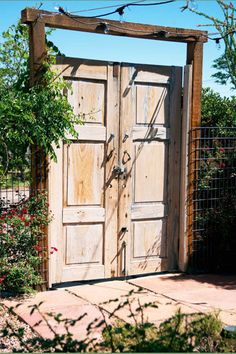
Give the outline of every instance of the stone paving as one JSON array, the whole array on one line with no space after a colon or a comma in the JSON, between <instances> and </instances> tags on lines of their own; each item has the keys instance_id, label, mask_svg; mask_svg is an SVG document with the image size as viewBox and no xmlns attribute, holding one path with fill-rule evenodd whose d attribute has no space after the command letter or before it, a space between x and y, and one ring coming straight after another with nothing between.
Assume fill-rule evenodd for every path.
<instances>
[{"instance_id":1,"label":"stone paving","mask_svg":"<svg viewBox=\"0 0 236 354\"><path fill-rule=\"evenodd\" d=\"M119 319L129 323L135 320L130 315L130 305L133 312L140 304L151 303L155 303L159 308L152 308L150 307L145 310L145 318L154 323L158 324L172 316L180 307L182 312L187 313L191 313L198 312L203 313L217 311L225 324L230 325L236 325L236 276L210 275L195 275L169 274L165 275L148 276L140 278L135 278L127 280L119 280L89 283L90 284L82 284L39 293L32 297L20 302L15 300L1 300L8 307L19 305L15 308L15 312L41 336L45 338L52 338L53 332L60 333L64 333L64 327L60 325L51 317L46 313L61 313L63 318L69 318L74 319L86 314L76 325L70 328L76 339L83 339L88 336L87 327L93 320L97 323L101 321L105 318L109 324ZM95 325L92 332L89 336L96 338L100 338L102 328ZM36 311L30 316L31 306L42 302L40 309L41 314ZM128 293L130 303L115 311L119 302L126 301ZM51 327L51 331L46 324L45 319L47 319Z\"/></svg>"}]
</instances>

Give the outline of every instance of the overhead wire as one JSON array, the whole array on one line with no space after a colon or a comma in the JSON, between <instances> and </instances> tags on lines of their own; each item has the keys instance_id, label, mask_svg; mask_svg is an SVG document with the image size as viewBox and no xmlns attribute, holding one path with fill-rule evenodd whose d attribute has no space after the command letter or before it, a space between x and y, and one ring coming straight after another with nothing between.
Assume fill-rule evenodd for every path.
<instances>
[{"instance_id":1,"label":"overhead wire","mask_svg":"<svg viewBox=\"0 0 236 354\"><path fill-rule=\"evenodd\" d=\"M138 0L140 1L131 2L124 4L123 4L119 6L113 11L108 12L93 16L85 16L83 17L90 18L99 18L111 15L117 13L121 16L124 14L124 10L128 7L137 6L155 6L162 5L174 2L177 0L166 0L144 4L143 2L148 1L146 0ZM69 13L71 17L73 17L73 13L77 13L75 11L73 12L67 12L60 6L58 9L59 12L64 14L66 12L67 14ZM90 9L91 11L96 9ZM110 8L108 7L103 7L106 8Z\"/></svg>"},{"instance_id":2,"label":"overhead wire","mask_svg":"<svg viewBox=\"0 0 236 354\"><path fill-rule=\"evenodd\" d=\"M177 1L175 0L163 0L165 1L161 1L153 3L143 4L135 3L131 5L127 5L130 6L154 6L161 5Z\"/></svg>"},{"instance_id":3,"label":"overhead wire","mask_svg":"<svg viewBox=\"0 0 236 354\"><path fill-rule=\"evenodd\" d=\"M107 16L113 14L118 13L121 17L124 13L124 10L129 7L134 6L154 6L161 5L174 2L177 0L165 0L163 1L154 3L142 4L135 2L137 3L130 3L123 5L119 7L115 10L107 13L94 16L87 16L85 17L92 18L99 18Z\"/></svg>"},{"instance_id":4,"label":"overhead wire","mask_svg":"<svg viewBox=\"0 0 236 354\"><path fill-rule=\"evenodd\" d=\"M71 14L76 13L90 12L93 11L106 9L111 8L118 8L124 5L125 4L118 4L114 5L106 6L103 7L93 8L82 10L74 11L70 11ZM131 4L134 3L139 3L144 2L149 0L138 0L140 1L135 1L131 2Z\"/></svg>"},{"instance_id":5,"label":"overhead wire","mask_svg":"<svg viewBox=\"0 0 236 354\"><path fill-rule=\"evenodd\" d=\"M123 15L126 8L133 6L138 6L142 7L147 6L156 6L176 2L176 0L166 0L155 2L143 3L149 0L139 0L137 1L131 2L121 5L116 5L108 6L97 8L93 8L84 10L69 12L65 10L60 6L58 7L59 14L62 14L66 16L83 25L87 25L87 22L83 22L82 20L78 18L80 16L74 16L73 13L77 13L81 12L92 11L111 8L118 6L115 10L94 16L83 16L83 18L88 19L97 19L117 13L121 16ZM105 22L93 22L93 25L99 25L104 32L104 33L108 33L111 27L118 29L125 30L131 32L136 32L143 33L147 35L161 35L164 37L171 36L172 33L168 31L154 32L150 33L150 32L144 30L134 29L129 28L122 25L122 27L114 24L109 23L109 25ZM224 36L218 37L213 38L212 35L216 35L219 33L214 33L207 35L201 34L201 36L206 38L213 41L217 44L219 44L221 39L225 38L227 35L234 34L236 30L227 32ZM196 36L190 35L196 38L200 36ZM187 34L182 34L185 35L187 38ZM188 3L191 0L187 0ZM181 33L178 34L181 35Z\"/></svg>"},{"instance_id":6,"label":"overhead wire","mask_svg":"<svg viewBox=\"0 0 236 354\"><path fill-rule=\"evenodd\" d=\"M149 35L154 35L165 37L171 36L173 33L173 35L177 34L175 32L165 31L161 31L151 32L146 30L134 29L127 27L123 26L125 25L120 26L112 23L108 23L104 21L100 21L99 23L99 21L91 23L91 24L99 26L101 30L103 30L105 34L108 33L111 28L115 28L119 30L124 30L129 32L142 33L148 36ZM72 15L68 12L61 8L60 9L60 13L83 25L88 25L88 23L80 20L77 16ZM186 37L193 37L195 38L199 36L189 35L179 33L180 36L183 35ZM85 18L89 18L90 20L90 17L86 17L82 16Z\"/></svg>"},{"instance_id":7,"label":"overhead wire","mask_svg":"<svg viewBox=\"0 0 236 354\"><path fill-rule=\"evenodd\" d=\"M99 26L103 30L105 34L109 32L110 28L115 28L119 30L125 30L129 32L135 32L142 33L148 36L149 35L158 35L164 37L162 38L167 37L172 35L170 34L175 34L177 33L166 31L162 31L152 32L144 30L137 29L133 29L128 27L123 26L125 25L120 26L113 24L109 23L108 25L105 21L99 21L91 23L91 24ZM81 20L76 16L71 15L71 14L60 7L59 10L60 13L83 25L88 25L88 23ZM185 37L192 37L196 38L197 36L190 35L188 36L184 34L179 33L180 36L185 35ZM91 17L87 17L83 16L85 18L89 18ZM172 0L170 1L174 1L176 0ZM100 18L95 17L98 19Z\"/></svg>"}]
</instances>

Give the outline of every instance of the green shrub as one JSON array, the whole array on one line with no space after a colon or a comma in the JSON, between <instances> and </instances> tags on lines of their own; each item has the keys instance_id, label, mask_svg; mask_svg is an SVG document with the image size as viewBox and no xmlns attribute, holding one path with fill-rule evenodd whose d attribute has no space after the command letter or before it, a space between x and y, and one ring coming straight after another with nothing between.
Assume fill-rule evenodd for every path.
<instances>
[{"instance_id":1,"label":"green shrub","mask_svg":"<svg viewBox=\"0 0 236 354\"><path fill-rule=\"evenodd\" d=\"M28 293L32 292L34 286L38 285L42 283L42 279L37 270L35 266L37 264L38 266L38 257L33 257L37 259L33 260L31 256L31 258L23 261L17 261L13 264L4 259L0 260L1 266L1 273L3 273L2 279L5 279L0 286L3 290L12 292L16 294Z\"/></svg>"},{"instance_id":2,"label":"green shrub","mask_svg":"<svg viewBox=\"0 0 236 354\"><path fill-rule=\"evenodd\" d=\"M43 259L48 254L43 246L44 234L44 229L48 224L50 220L48 213L47 197L45 193L40 193L24 201L19 205L14 208L3 211L0 216L0 290L5 291L9 291L17 293L23 293L31 291L34 286L39 285L42 281L39 271L39 266Z\"/></svg>"},{"instance_id":3,"label":"green shrub","mask_svg":"<svg viewBox=\"0 0 236 354\"><path fill-rule=\"evenodd\" d=\"M235 128L236 122L236 96L230 97L222 97L218 92L214 92L211 88L202 88L202 97L201 120L201 126L210 127L227 127L234 126Z\"/></svg>"},{"instance_id":4,"label":"green shrub","mask_svg":"<svg viewBox=\"0 0 236 354\"><path fill-rule=\"evenodd\" d=\"M160 324L159 328L152 324L147 322L141 323L139 322L133 325L116 322L118 323L114 326L107 326L103 332L104 340L103 345L104 349L108 349L115 352L201 352L221 352L224 348L224 343L221 334L222 328L222 324L217 315L213 314L184 314L179 311L175 315L168 320Z\"/></svg>"}]
</instances>

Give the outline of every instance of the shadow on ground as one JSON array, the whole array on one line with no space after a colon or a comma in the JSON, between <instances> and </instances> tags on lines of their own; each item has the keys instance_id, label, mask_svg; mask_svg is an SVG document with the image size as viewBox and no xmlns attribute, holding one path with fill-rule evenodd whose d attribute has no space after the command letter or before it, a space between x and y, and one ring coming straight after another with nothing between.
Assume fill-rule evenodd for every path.
<instances>
[{"instance_id":1,"label":"shadow on ground","mask_svg":"<svg viewBox=\"0 0 236 354\"><path fill-rule=\"evenodd\" d=\"M236 290L236 274L191 274L179 274L177 275L169 276L165 278L166 277L162 277L163 282L167 281L180 282L186 281L186 282L190 281L197 282L203 284L207 284L211 285L215 287L219 287L228 290Z\"/></svg>"}]
</instances>

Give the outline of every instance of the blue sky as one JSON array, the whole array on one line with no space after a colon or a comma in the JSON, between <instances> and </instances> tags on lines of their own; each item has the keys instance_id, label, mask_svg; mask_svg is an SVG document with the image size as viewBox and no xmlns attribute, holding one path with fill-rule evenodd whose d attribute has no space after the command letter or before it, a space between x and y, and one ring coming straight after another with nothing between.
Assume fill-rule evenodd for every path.
<instances>
[{"instance_id":1,"label":"blue sky","mask_svg":"<svg viewBox=\"0 0 236 354\"><path fill-rule=\"evenodd\" d=\"M186 52L186 45L181 43L170 43L158 41L132 39L128 38L82 33L73 31L57 30L52 34L52 39L64 54L75 57L106 60L113 61L143 63L162 65L173 65L182 66L185 64ZM197 25L209 23L205 19L187 11L181 12L180 7L184 5L186 1L178 0L175 2L160 6L134 7L126 9L123 19L125 21L144 23L167 26L198 29ZM211 66L214 59L218 57L222 52L223 48L223 42L220 49L213 40L205 44L204 53L203 82L203 86L209 86L222 95L229 96L233 94L228 87L217 85L211 76L214 71ZM63 1L58 0L54 1L42 1L41 9L56 11L54 7L61 6L69 12L126 3L130 1L115 0L111 1L105 0L101 1L91 0ZM41 3L38 1L0 1L0 32L6 29L20 18L20 13L23 8L36 6ZM221 12L215 0L196 0L197 9L205 12L213 16L222 17ZM113 9L105 9L92 12L84 12L79 15L97 15ZM107 17L116 20L120 19L118 13ZM149 3L154 0L148 0Z\"/></svg>"}]
</instances>

